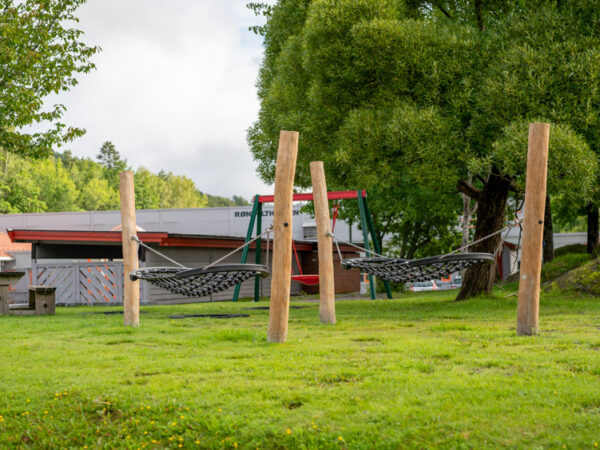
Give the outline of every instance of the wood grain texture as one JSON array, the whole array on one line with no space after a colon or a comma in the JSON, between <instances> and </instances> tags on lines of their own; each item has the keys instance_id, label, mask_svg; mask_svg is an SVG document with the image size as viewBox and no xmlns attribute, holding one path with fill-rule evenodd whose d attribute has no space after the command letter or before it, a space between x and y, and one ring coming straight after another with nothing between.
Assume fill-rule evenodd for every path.
<instances>
[{"instance_id":1,"label":"wood grain texture","mask_svg":"<svg viewBox=\"0 0 600 450\"><path fill-rule=\"evenodd\" d=\"M314 161L310 163L310 168L313 191L313 200L315 212L318 245L319 287L319 293L320 297L319 306L319 313L320 321L325 324L336 324L335 301L335 285L333 261L333 244L332 237L328 235L331 231L326 181L323 162L319 161Z\"/></svg>"},{"instance_id":2,"label":"wood grain texture","mask_svg":"<svg viewBox=\"0 0 600 450\"><path fill-rule=\"evenodd\" d=\"M549 135L549 124L536 123L530 124L529 133L523 230L522 243L522 254L519 281L519 292L517 318L517 335L530 335L537 334L539 323L539 305L540 283L542 260L542 245L543 237L548 155Z\"/></svg>"},{"instance_id":3,"label":"wood grain texture","mask_svg":"<svg viewBox=\"0 0 600 450\"><path fill-rule=\"evenodd\" d=\"M272 272L269 320L267 342L285 342L287 337L291 278L292 238L292 205L293 187L298 148L299 133L294 131L281 131L276 164L273 230L274 234L273 243Z\"/></svg>"},{"instance_id":4,"label":"wood grain texture","mask_svg":"<svg viewBox=\"0 0 600 450\"><path fill-rule=\"evenodd\" d=\"M139 305L140 299L139 280L133 282L129 277L129 273L139 267L137 244L132 238L136 233L135 203L134 182L133 173L130 171L120 172L120 190L121 212L122 240L124 275L123 295L124 315L124 326L130 326L139 327Z\"/></svg>"}]
</instances>

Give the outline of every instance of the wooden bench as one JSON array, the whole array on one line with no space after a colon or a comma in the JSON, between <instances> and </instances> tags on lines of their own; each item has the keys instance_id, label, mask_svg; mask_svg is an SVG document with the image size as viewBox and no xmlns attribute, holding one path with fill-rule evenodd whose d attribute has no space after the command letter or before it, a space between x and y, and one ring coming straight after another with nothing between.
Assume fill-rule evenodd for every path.
<instances>
[{"instance_id":1,"label":"wooden bench","mask_svg":"<svg viewBox=\"0 0 600 450\"><path fill-rule=\"evenodd\" d=\"M29 286L29 307L31 310L35 310L35 315L55 315L55 295L56 287L38 286Z\"/></svg>"}]
</instances>

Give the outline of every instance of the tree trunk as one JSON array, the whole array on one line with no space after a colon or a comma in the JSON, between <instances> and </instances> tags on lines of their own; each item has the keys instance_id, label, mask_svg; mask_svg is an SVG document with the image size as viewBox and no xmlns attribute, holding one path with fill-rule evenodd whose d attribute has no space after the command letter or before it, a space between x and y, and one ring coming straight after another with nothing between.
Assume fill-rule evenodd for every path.
<instances>
[{"instance_id":1,"label":"tree trunk","mask_svg":"<svg viewBox=\"0 0 600 450\"><path fill-rule=\"evenodd\" d=\"M477 203L472 204L472 199L467 195L461 192L461 196L463 200L463 214L462 233L462 237L461 248L463 248L462 253L467 253L472 250L467 246L469 242L470 234L470 227L471 221L475 212L477 208Z\"/></svg>"},{"instance_id":2,"label":"tree trunk","mask_svg":"<svg viewBox=\"0 0 600 450\"><path fill-rule=\"evenodd\" d=\"M511 183L509 179L502 177L494 171L489 176L478 198L478 212L474 240L480 239L503 228L508 195ZM490 294L492 290L496 274L496 260L491 264L477 264L466 269L463 279L463 283L456 300L462 300L485 293ZM480 252L495 253L501 241L501 232L472 246L472 252Z\"/></svg>"},{"instance_id":3,"label":"tree trunk","mask_svg":"<svg viewBox=\"0 0 600 450\"><path fill-rule=\"evenodd\" d=\"M543 238L543 262L546 263L552 261L554 258L553 226L552 221L552 216L550 202L550 197L546 194L545 207L544 223Z\"/></svg>"},{"instance_id":4,"label":"tree trunk","mask_svg":"<svg viewBox=\"0 0 600 450\"><path fill-rule=\"evenodd\" d=\"M591 254L597 254L599 247L599 237L600 233L599 220L599 210L597 205L591 203L586 205L587 219L587 252Z\"/></svg>"}]
</instances>

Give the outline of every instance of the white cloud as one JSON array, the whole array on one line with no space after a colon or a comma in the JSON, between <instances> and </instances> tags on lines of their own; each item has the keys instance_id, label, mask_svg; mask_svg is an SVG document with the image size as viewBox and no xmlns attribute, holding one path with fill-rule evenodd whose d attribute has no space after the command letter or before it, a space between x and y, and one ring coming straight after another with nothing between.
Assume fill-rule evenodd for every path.
<instances>
[{"instance_id":1,"label":"white cloud","mask_svg":"<svg viewBox=\"0 0 600 450\"><path fill-rule=\"evenodd\" d=\"M85 31L84 42L102 47L102 52L93 58L98 70L80 77L80 84L57 99L68 107L64 118L67 124L86 128L87 135L66 146L76 155L94 157L105 140L112 141L121 154L135 167L142 165L156 172L162 169L192 178L200 190L217 195L249 197L255 193L272 192L258 177L246 141L246 130L257 117L258 107L255 84L262 55L261 39L247 29L260 21L245 6L246 1L148 0L90 0L78 10L79 28Z\"/></svg>"}]
</instances>

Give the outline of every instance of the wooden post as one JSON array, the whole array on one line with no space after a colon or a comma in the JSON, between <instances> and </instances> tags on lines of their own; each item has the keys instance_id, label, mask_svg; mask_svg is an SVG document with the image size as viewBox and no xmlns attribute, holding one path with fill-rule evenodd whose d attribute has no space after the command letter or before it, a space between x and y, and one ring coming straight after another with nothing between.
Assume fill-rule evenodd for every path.
<instances>
[{"instance_id":1,"label":"wooden post","mask_svg":"<svg viewBox=\"0 0 600 450\"><path fill-rule=\"evenodd\" d=\"M527 163L522 248L522 254L519 281L518 313L517 322L517 335L533 335L538 333L540 281L542 260L542 246L544 223L544 214L546 190L549 135L549 124L539 123L530 124Z\"/></svg>"},{"instance_id":2,"label":"wooden post","mask_svg":"<svg viewBox=\"0 0 600 450\"><path fill-rule=\"evenodd\" d=\"M139 280L133 282L129 277L129 273L139 268L137 243L132 238L136 233L135 203L134 182L133 173L130 171L120 172L120 190L121 212L122 242L124 273L123 299L124 311L124 326L130 326L139 327L139 303L140 299Z\"/></svg>"},{"instance_id":3,"label":"wooden post","mask_svg":"<svg viewBox=\"0 0 600 450\"><path fill-rule=\"evenodd\" d=\"M268 331L268 342L285 342L287 336L291 277L292 239L292 206L293 186L298 147L299 133L294 131L281 131L277 156L275 179L273 232L274 230L270 307Z\"/></svg>"},{"instance_id":4,"label":"wooden post","mask_svg":"<svg viewBox=\"0 0 600 450\"><path fill-rule=\"evenodd\" d=\"M313 200L315 212L318 246L319 278L319 292L320 296L319 315L321 322L327 324L336 324L335 305L335 289L333 259L333 252L332 237L328 235L331 231L327 193L326 180L324 170L323 162L319 161L314 161L310 163L310 168L313 191Z\"/></svg>"}]
</instances>

